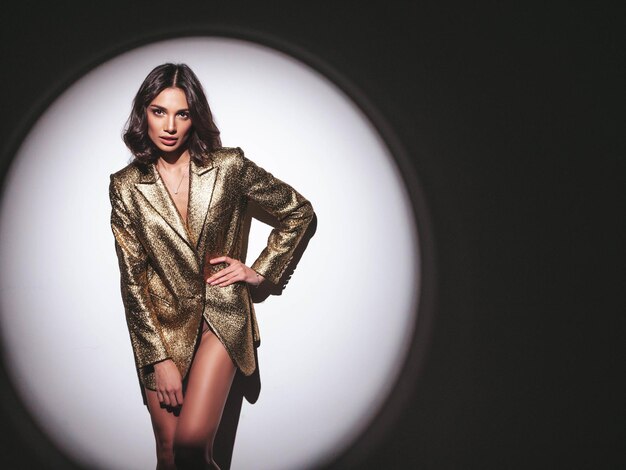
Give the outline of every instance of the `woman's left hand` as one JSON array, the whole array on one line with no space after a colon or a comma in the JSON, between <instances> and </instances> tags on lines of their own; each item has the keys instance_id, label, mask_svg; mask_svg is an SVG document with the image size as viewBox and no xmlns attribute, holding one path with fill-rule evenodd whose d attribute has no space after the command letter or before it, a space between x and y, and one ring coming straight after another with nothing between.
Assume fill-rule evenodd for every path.
<instances>
[{"instance_id":1,"label":"woman's left hand","mask_svg":"<svg viewBox=\"0 0 626 470\"><path fill-rule=\"evenodd\" d=\"M227 286L235 282L242 281L257 287L265 278L238 260L225 256L214 258L209 260L209 264L227 263L229 266L215 273L205 280L208 284L223 287Z\"/></svg>"}]
</instances>

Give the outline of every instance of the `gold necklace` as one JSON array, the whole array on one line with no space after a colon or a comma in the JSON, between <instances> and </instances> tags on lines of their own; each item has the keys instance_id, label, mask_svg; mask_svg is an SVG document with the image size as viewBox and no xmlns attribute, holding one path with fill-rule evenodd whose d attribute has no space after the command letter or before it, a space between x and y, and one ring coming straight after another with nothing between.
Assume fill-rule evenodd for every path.
<instances>
[{"instance_id":1,"label":"gold necklace","mask_svg":"<svg viewBox=\"0 0 626 470\"><path fill-rule=\"evenodd\" d=\"M178 191L182 182L186 175L186 173L184 173L175 191L174 190L174 194L178 194Z\"/></svg>"},{"instance_id":2,"label":"gold necklace","mask_svg":"<svg viewBox=\"0 0 626 470\"><path fill-rule=\"evenodd\" d=\"M174 193L175 194L177 195L182 182L187 174L187 172L184 172L178 185ZM159 174L159 176L162 180L165 185L165 181L160 174L160 172L158 172Z\"/></svg>"}]
</instances>

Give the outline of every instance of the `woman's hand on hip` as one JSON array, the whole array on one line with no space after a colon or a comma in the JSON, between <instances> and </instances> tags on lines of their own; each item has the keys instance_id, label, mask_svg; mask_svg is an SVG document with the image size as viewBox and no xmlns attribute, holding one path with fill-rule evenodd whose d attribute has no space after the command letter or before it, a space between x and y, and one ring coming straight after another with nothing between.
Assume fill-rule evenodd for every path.
<instances>
[{"instance_id":1,"label":"woman's hand on hip","mask_svg":"<svg viewBox=\"0 0 626 470\"><path fill-rule=\"evenodd\" d=\"M179 370L171 359L167 359L158 363L154 364L155 379L157 396L159 401L165 405L175 407L183 404L182 383L182 379Z\"/></svg>"},{"instance_id":2,"label":"woman's hand on hip","mask_svg":"<svg viewBox=\"0 0 626 470\"><path fill-rule=\"evenodd\" d=\"M209 260L210 264L227 263L229 266L220 270L206 279L207 284L223 287L227 286L236 282L245 282L254 286L258 286L265 278L252 269L241 262L241 261L225 256L214 258Z\"/></svg>"}]
</instances>

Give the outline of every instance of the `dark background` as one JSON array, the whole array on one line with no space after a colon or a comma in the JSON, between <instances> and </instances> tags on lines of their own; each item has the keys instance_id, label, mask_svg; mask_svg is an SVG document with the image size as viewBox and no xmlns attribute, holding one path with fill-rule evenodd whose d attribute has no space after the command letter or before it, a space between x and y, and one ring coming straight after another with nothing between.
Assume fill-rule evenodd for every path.
<instances>
[{"instance_id":1,"label":"dark background","mask_svg":"<svg viewBox=\"0 0 626 470\"><path fill-rule=\"evenodd\" d=\"M409 155L429 209L437 270L431 286L436 294L435 314L427 357L407 403L378 445L370 445L358 468L607 468L619 462L624 465L624 389L616 380L624 371L623 253L625 148L624 131L624 15L616 8L589 6L508 5L491 1L481 6L379 2L355 6L297 2L249 4L205 1L153 2L142 4L58 2L44 6L13 2L3 5L0 23L2 33L1 114L3 170L38 113L83 71L129 46L176 31L202 31L212 28L243 29L269 35L319 58L355 85L377 108ZM49 467L54 465L9 419L2 415L1 460L5 468ZM395 258L392 247L381 247L380 266L392 275ZM3 403L14 407L12 395L3 389Z\"/></svg>"}]
</instances>

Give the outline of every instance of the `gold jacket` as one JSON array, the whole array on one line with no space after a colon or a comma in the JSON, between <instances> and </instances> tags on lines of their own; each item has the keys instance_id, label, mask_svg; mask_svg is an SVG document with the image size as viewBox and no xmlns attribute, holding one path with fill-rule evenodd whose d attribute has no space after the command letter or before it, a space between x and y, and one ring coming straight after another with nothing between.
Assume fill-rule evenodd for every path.
<instances>
[{"instance_id":1,"label":"gold jacket","mask_svg":"<svg viewBox=\"0 0 626 470\"><path fill-rule=\"evenodd\" d=\"M280 226L272 230L265 248L250 267L270 281L277 284L314 214L311 203L290 186L247 159L240 148L222 148L212 151L209 164L201 165L190 159L189 175L188 230L154 165L133 162L110 176L111 223L119 265L122 298L140 384L155 390L153 364L168 358L173 359L183 378L187 375L199 338L202 316L206 319L227 350L236 366L246 375L252 374L256 367L254 344L261 339L247 282L236 282L226 287L211 286L205 282L206 278L227 264L212 266L207 262L211 258L224 255L241 260L243 239L242 226L248 199L253 200L280 221Z\"/></svg>"}]
</instances>

